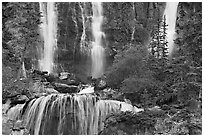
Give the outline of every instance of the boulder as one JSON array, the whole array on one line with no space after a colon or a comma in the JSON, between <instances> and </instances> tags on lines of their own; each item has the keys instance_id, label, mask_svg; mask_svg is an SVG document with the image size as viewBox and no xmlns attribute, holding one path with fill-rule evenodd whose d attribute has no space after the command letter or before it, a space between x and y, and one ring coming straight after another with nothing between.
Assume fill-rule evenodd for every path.
<instances>
[{"instance_id":1,"label":"boulder","mask_svg":"<svg viewBox=\"0 0 204 137\"><path fill-rule=\"evenodd\" d=\"M49 82L54 82L58 80L59 79L59 75L56 73L50 73L49 75L45 75L46 80Z\"/></svg>"},{"instance_id":2,"label":"boulder","mask_svg":"<svg viewBox=\"0 0 204 137\"><path fill-rule=\"evenodd\" d=\"M79 85L79 81L74 74L66 72L62 72L59 74L59 78L57 82L56 80L57 83L61 83L69 85L74 85L78 86Z\"/></svg>"},{"instance_id":3,"label":"boulder","mask_svg":"<svg viewBox=\"0 0 204 137\"><path fill-rule=\"evenodd\" d=\"M66 83L69 85L78 85L78 83L74 80L72 80L68 79L67 81L66 79Z\"/></svg>"},{"instance_id":4,"label":"boulder","mask_svg":"<svg viewBox=\"0 0 204 137\"><path fill-rule=\"evenodd\" d=\"M23 121L19 120L17 120L14 124L14 125L13 129L20 130L22 127L23 129Z\"/></svg>"},{"instance_id":5,"label":"boulder","mask_svg":"<svg viewBox=\"0 0 204 137\"><path fill-rule=\"evenodd\" d=\"M68 85L73 85L78 86L80 84L74 80L68 79L66 80L60 80L56 81L56 83L60 83Z\"/></svg>"},{"instance_id":6,"label":"boulder","mask_svg":"<svg viewBox=\"0 0 204 137\"><path fill-rule=\"evenodd\" d=\"M69 78L71 74L67 72L61 72L59 75L59 79L63 80L67 80Z\"/></svg>"},{"instance_id":7,"label":"boulder","mask_svg":"<svg viewBox=\"0 0 204 137\"><path fill-rule=\"evenodd\" d=\"M9 104L14 105L19 104L23 104L30 99L25 95L17 95L16 97L12 98L11 99L11 103Z\"/></svg>"},{"instance_id":8,"label":"boulder","mask_svg":"<svg viewBox=\"0 0 204 137\"><path fill-rule=\"evenodd\" d=\"M32 74L43 75L48 74L48 72L46 71L34 70L33 70Z\"/></svg>"},{"instance_id":9,"label":"boulder","mask_svg":"<svg viewBox=\"0 0 204 137\"><path fill-rule=\"evenodd\" d=\"M58 94L59 92L53 88L45 88L44 91L49 94Z\"/></svg>"},{"instance_id":10,"label":"boulder","mask_svg":"<svg viewBox=\"0 0 204 137\"><path fill-rule=\"evenodd\" d=\"M80 91L78 94L87 94L94 93L94 87L89 86L89 87L86 88Z\"/></svg>"},{"instance_id":11,"label":"boulder","mask_svg":"<svg viewBox=\"0 0 204 137\"><path fill-rule=\"evenodd\" d=\"M34 96L34 98L38 98L42 96L47 96L49 94L47 93L35 93Z\"/></svg>"},{"instance_id":12,"label":"boulder","mask_svg":"<svg viewBox=\"0 0 204 137\"><path fill-rule=\"evenodd\" d=\"M101 79L97 81L96 82L95 89L98 90L102 90L106 88L107 87L107 83L103 80Z\"/></svg>"},{"instance_id":13,"label":"boulder","mask_svg":"<svg viewBox=\"0 0 204 137\"><path fill-rule=\"evenodd\" d=\"M13 123L11 120L9 120L8 116L6 114L2 114L2 135L10 135L12 131Z\"/></svg>"},{"instance_id":14,"label":"boulder","mask_svg":"<svg viewBox=\"0 0 204 137\"><path fill-rule=\"evenodd\" d=\"M77 93L79 90L78 86L73 85L69 85L60 83L54 83L53 86L54 84L54 89L61 93Z\"/></svg>"}]
</instances>

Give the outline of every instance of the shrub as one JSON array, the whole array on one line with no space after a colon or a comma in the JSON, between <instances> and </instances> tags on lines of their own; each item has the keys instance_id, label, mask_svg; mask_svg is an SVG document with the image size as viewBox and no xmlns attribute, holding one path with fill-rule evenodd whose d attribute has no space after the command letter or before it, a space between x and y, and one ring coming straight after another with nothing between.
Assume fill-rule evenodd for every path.
<instances>
[{"instance_id":1,"label":"shrub","mask_svg":"<svg viewBox=\"0 0 204 137\"><path fill-rule=\"evenodd\" d=\"M127 78L133 75L137 75L139 77L144 74L144 71L146 71L145 65L146 66L145 58L147 55L147 51L145 46L136 46L128 45L124 51L118 53L115 57L113 65L110 67L106 74L107 82L110 87L115 88L119 88L123 81Z\"/></svg>"}]
</instances>

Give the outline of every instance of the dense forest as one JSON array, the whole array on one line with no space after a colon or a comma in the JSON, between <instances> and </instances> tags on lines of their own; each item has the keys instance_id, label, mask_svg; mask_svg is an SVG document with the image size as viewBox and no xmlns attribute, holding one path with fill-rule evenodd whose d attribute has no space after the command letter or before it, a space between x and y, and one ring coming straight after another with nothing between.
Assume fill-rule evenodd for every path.
<instances>
[{"instance_id":1,"label":"dense forest","mask_svg":"<svg viewBox=\"0 0 204 137\"><path fill-rule=\"evenodd\" d=\"M56 86L56 82L62 82L57 77L62 72L69 72L70 78L63 84L72 83L70 90L76 90L81 83L85 85L94 83L96 95L105 100L109 99L123 101L139 108L143 108L145 110L137 114L129 112L119 112L106 117L104 130L99 133L107 135L114 134L118 135L135 134L202 134L202 28L202 3L192 2L180 2L178 6L176 24L176 38L174 41L174 50L170 55L168 52L168 42L166 39L166 30L168 30L168 25L163 14L165 9L166 3L162 2L137 2L103 3L103 22L102 29L105 34L103 42L105 53L106 63L104 75L100 78L94 80L90 78L90 43L93 39L91 35L91 15L92 17L91 3L73 2L60 3L55 3L57 10L58 21L57 38L57 49L55 53L55 62L57 66L56 72L44 77L41 71L39 71L38 61L40 57L39 51L43 45L43 41L40 35L39 26L41 23L41 15L39 7L39 3L25 2L16 3L12 2L2 2L2 103L7 104L9 99L9 107L19 104L19 100L25 102L34 98L39 98L41 92L45 92L45 86L53 87L64 93L65 91ZM3 134L12 134L11 125L3 121ZM82 37L83 33L87 34Z\"/></svg>"}]
</instances>

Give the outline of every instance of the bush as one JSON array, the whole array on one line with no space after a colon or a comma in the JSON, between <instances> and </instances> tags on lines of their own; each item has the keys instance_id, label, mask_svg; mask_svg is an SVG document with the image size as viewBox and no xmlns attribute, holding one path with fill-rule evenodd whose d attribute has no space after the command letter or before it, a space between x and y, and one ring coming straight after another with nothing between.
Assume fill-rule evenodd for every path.
<instances>
[{"instance_id":1,"label":"bush","mask_svg":"<svg viewBox=\"0 0 204 137\"><path fill-rule=\"evenodd\" d=\"M119 88L124 80L129 77L135 75L139 77L140 77L145 73L146 69L146 65L145 58L147 55L147 51L145 46L136 46L128 45L124 51L119 52L115 57L113 65L109 68L108 72L106 73L108 86L112 87L113 88Z\"/></svg>"}]
</instances>

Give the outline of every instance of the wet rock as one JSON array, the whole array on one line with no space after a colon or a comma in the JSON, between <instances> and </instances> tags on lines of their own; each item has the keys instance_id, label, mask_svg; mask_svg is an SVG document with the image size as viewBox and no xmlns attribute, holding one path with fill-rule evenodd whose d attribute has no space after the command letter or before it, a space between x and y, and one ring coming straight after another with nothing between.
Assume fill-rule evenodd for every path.
<instances>
[{"instance_id":1,"label":"wet rock","mask_svg":"<svg viewBox=\"0 0 204 137\"><path fill-rule=\"evenodd\" d=\"M58 94L59 92L53 88L46 88L44 89L45 93L52 94Z\"/></svg>"},{"instance_id":2,"label":"wet rock","mask_svg":"<svg viewBox=\"0 0 204 137\"><path fill-rule=\"evenodd\" d=\"M66 83L69 85L78 85L78 83L74 80L72 80L68 79L67 81L66 79Z\"/></svg>"},{"instance_id":3,"label":"wet rock","mask_svg":"<svg viewBox=\"0 0 204 137\"><path fill-rule=\"evenodd\" d=\"M80 91L78 94L87 94L94 93L94 87L90 87L92 86L88 87Z\"/></svg>"},{"instance_id":4,"label":"wet rock","mask_svg":"<svg viewBox=\"0 0 204 137\"><path fill-rule=\"evenodd\" d=\"M69 85L60 83L54 83L53 86L54 84L54 89L61 93L77 93L79 90L78 86L73 85Z\"/></svg>"},{"instance_id":5,"label":"wet rock","mask_svg":"<svg viewBox=\"0 0 204 137\"><path fill-rule=\"evenodd\" d=\"M66 80L59 80L55 82L60 83L68 85L73 85L78 86L80 84L74 80L68 79Z\"/></svg>"},{"instance_id":6,"label":"wet rock","mask_svg":"<svg viewBox=\"0 0 204 137\"><path fill-rule=\"evenodd\" d=\"M49 73L46 71L35 70L31 73L38 75L44 75Z\"/></svg>"},{"instance_id":7,"label":"wet rock","mask_svg":"<svg viewBox=\"0 0 204 137\"><path fill-rule=\"evenodd\" d=\"M61 72L59 75L59 79L63 80L67 80L69 78L71 74L67 72Z\"/></svg>"},{"instance_id":8,"label":"wet rock","mask_svg":"<svg viewBox=\"0 0 204 137\"><path fill-rule=\"evenodd\" d=\"M154 106L154 107L149 108L146 110L153 111L160 111L162 109L158 106Z\"/></svg>"},{"instance_id":9,"label":"wet rock","mask_svg":"<svg viewBox=\"0 0 204 137\"><path fill-rule=\"evenodd\" d=\"M39 98L39 97L48 95L48 93L35 93L34 96L34 98Z\"/></svg>"},{"instance_id":10,"label":"wet rock","mask_svg":"<svg viewBox=\"0 0 204 137\"><path fill-rule=\"evenodd\" d=\"M80 82L79 81L75 75L71 73L65 72L61 72L59 75L59 79L55 82L60 83L61 83L69 85L73 85L78 86Z\"/></svg>"},{"instance_id":11,"label":"wet rock","mask_svg":"<svg viewBox=\"0 0 204 137\"><path fill-rule=\"evenodd\" d=\"M6 114L6 113L10 107L11 100L10 99L8 100L7 101L5 104L2 104L2 114Z\"/></svg>"},{"instance_id":12,"label":"wet rock","mask_svg":"<svg viewBox=\"0 0 204 137\"><path fill-rule=\"evenodd\" d=\"M15 128L11 133L11 135L29 135L29 131L24 128L23 129L19 129L15 130Z\"/></svg>"},{"instance_id":13,"label":"wet rock","mask_svg":"<svg viewBox=\"0 0 204 137\"><path fill-rule=\"evenodd\" d=\"M11 99L11 103L9 104L14 105L19 104L23 104L30 99L25 95L17 95L17 96Z\"/></svg>"},{"instance_id":14,"label":"wet rock","mask_svg":"<svg viewBox=\"0 0 204 137\"><path fill-rule=\"evenodd\" d=\"M2 133L3 135L7 135L11 134L12 130L13 123L10 121L6 115L7 114L3 114L2 117Z\"/></svg>"},{"instance_id":15,"label":"wet rock","mask_svg":"<svg viewBox=\"0 0 204 137\"><path fill-rule=\"evenodd\" d=\"M23 128L23 122L21 120L17 120L14 124L14 125L13 129L16 130L21 130L19 129Z\"/></svg>"},{"instance_id":16,"label":"wet rock","mask_svg":"<svg viewBox=\"0 0 204 137\"><path fill-rule=\"evenodd\" d=\"M95 89L98 90L102 90L106 88L107 86L107 84L104 80L100 79L101 80L97 80L95 85Z\"/></svg>"},{"instance_id":17,"label":"wet rock","mask_svg":"<svg viewBox=\"0 0 204 137\"><path fill-rule=\"evenodd\" d=\"M56 73L50 73L49 75L45 75L46 80L49 82L54 82L58 80L59 79L59 75Z\"/></svg>"},{"instance_id":18,"label":"wet rock","mask_svg":"<svg viewBox=\"0 0 204 137\"><path fill-rule=\"evenodd\" d=\"M48 72L46 71L33 70L35 71L31 72L32 75L32 79L35 81L46 81L45 77L43 76L48 75Z\"/></svg>"}]
</instances>

